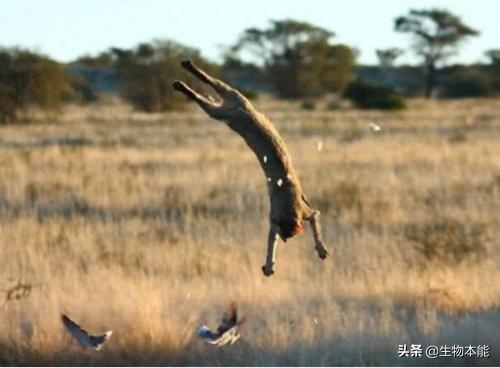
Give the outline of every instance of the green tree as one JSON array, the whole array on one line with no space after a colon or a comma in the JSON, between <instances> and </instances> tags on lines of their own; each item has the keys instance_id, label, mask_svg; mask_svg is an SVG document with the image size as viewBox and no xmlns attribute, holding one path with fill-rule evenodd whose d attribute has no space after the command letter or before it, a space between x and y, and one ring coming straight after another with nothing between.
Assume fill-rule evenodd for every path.
<instances>
[{"instance_id":1,"label":"green tree","mask_svg":"<svg viewBox=\"0 0 500 368\"><path fill-rule=\"evenodd\" d=\"M339 92L346 86L351 79L355 60L354 54L350 48L344 45L334 45L330 43L330 39L334 34L333 32L306 22L288 20L272 21L268 29L250 28L245 30L232 50L245 51L254 55L260 62L277 93L283 98L298 98L310 96L319 96L328 92Z\"/></svg>"},{"instance_id":2,"label":"green tree","mask_svg":"<svg viewBox=\"0 0 500 368\"><path fill-rule=\"evenodd\" d=\"M75 62L77 64L84 65L90 67L111 67L113 62L112 58L112 54L109 52L103 52L98 55L94 57L89 55L84 55L78 58Z\"/></svg>"},{"instance_id":3,"label":"green tree","mask_svg":"<svg viewBox=\"0 0 500 368\"><path fill-rule=\"evenodd\" d=\"M490 58L490 64L487 69L487 73L490 84L491 92L496 95L500 94L500 49L492 49L485 52L486 56Z\"/></svg>"},{"instance_id":4,"label":"green tree","mask_svg":"<svg viewBox=\"0 0 500 368\"><path fill-rule=\"evenodd\" d=\"M380 66L385 68L388 67L392 67L397 59L397 58L401 56L404 52L402 49L398 48L388 48L386 49L377 49L376 52L377 57L379 61Z\"/></svg>"},{"instance_id":5,"label":"green tree","mask_svg":"<svg viewBox=\"0 0 500 368\"><path fill-rule=\"evenodd\" d=\"M87 104L95 102L98 100L98 95L96 91L90 83L83 77L79 75L70 75L70 84L72 89L72 93L68 96L68 100L76 102L83 104Z\"/></svg>"},{"instance_id":6,"label":"green tree","mask_svg":"<svg viewBox=\"0 0 500 368\"><path fill-rule=\"evenodd\" d=\"M436 69L439 63L445 62L449 57L457 53L459 45L469 36L477 36L479 32L463 23L461 19L446 10L431 9L429 10L410 10L408 14L395 19L395 29L397 32L410 33L413 37L413 48L417 55L422 58L425 69L426 82L425 95L428 99L431 96L436 84Z\"/></svg>"},{"instance_id":7,"label":"green tree","mask_svg":"<svg viewBox=\"0 0 500 368\"><path fill-rule=\"evenodd\" d=\"M185 99L171 90L171 81L180 75L184 74L180 66L180 60L190 57L200 64L207 67L208 63L203 60L198 50L180 44L172 41L155 41L151 43L142 43L131 50L115 48L110 49L107 54L99 55L100 62L110 62L120 73L124 97L135 107L146 112L161 111L180 108L185 104Z\"/></svg>"},{"instance_id":8,"label":"green tree","mask_svg":"<svg viewBox=\"0 0 500 368\"><path fill-rule=\"evenodd\" d=\"M71 92L68 75L63 67L58 63L44 56L29 51L17 49L2 49L0 52L0 121L11 121L16 120L19 112L30 106L36 106L44 110L52 110L57 109Z\"/></svg>"},{"instance_id":9,"label":"green tree","mask_svg":"<svg viewBox=\"0 0 500 368\"><path fill-rule=\"evenodd\" d=\"M500 49L491 49L487 51L486 50L485 55L490 58L491 64L496 64L500 65Z\"/></svg>"},{"instance_id":10,"label":"green tree","mask_svg":"<svg viewBox=\"0 0 500 368\"><path fill-rule=\"evenodd\" d=\"M484 71L475 69L468 66L456 65L442 72L445 76L439 90L439 96L447 98L460 98L483 97L488 96L491 92L491 82Z\"/></svg>"}]
</instances>

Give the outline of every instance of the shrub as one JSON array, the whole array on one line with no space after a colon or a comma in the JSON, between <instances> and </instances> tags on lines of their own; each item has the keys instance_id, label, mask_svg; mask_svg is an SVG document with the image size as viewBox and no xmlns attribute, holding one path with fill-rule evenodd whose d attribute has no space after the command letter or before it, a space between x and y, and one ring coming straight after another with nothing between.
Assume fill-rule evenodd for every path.
<instances>
[{"instance_id":1,"label":"shrub","mask_svg":"<svg viewBox=\"0 0 500 368\"><path fill-rule=\"evenodd\" d=\"M154 112L172 110L181 110L187 102L186 98L171 88L172 81L180 76L186 76L180 65L181 60L185 58L191 58L203 67L210 69L210 66L201 57L198 50L168 40L140 44L132 50L111 49L112 59L122 81L122 92L125 98L137 109L148 112ZM200 85L193 82L193 87Z\"/></svg>"},{"instance_id":2,"label":"shrub","mask_svg":"<svg viewBox=\"0 0 500 368\"><path fill-rule=\"evenodd\" d=\"M332 111L341 109L342 106L341 101L340 99L331 99L327 104L326 109Z\"/></svg>"},{"instance_id":3,"label":"shrub","mask_svg":"<svg viewBox=\"0 0 500 368\"><path fill-rule=\"evenodd\" d=\"M15 94L12 87L7 84L0 81L0 122L5 122L15 120L17 112L17 108L14 96Z\"/></svg>"},{"instance_id":4,"label":"shrub","mask_svg":"<svg viewBox=\"0 0 500 368\"><path fill-rule=\"evenodd\" d=\"M185 106L188 99L171 89L171 82L178 77L189 78L180 65L181 59L190 58L210 72L214 72L215 67L203 60L198 50L169 40L157 40L150 43L142 43L131 49L112 48L94 57L86 56L79 59L76 63L89 67L98 67L116 71L119 78L119 86L122 96L138 110L149 112L155 112L171 110L182 110ZM81 84L77 86L84 101L92 97L87 87ZM200 82L189 80L192 87L196 89L200 87Z\"/></svg>"},{"instance_id":5,"label":"shrub","mask_svg":"<svg viewBox=\"0 0 500 368\"><path fill-rule=\"evenodd\" d=\"M95 89L86 79L81 76L75 75L70 77L70 84L72 88L73 92L70 97L71 100L76 100L76 102L85 104L90 103L97 101L98 97L97 93Z\"/></svg>"},{"instance_id":6,"label":"shrub","mask_svg":"<svg viewBox=\"0 0 500 368\"><path fill-rule=\"evenodd\" d=\"M302 101L301 106L301 108L304 110L315 110L316 106L316 105L315 101L311 99L309 99Z\"/></svg>"},{"instance_id":7,"label":"shrub","mask_svg":"<svg viewBox=\"0 0 500 368\"><path fill-rule=\"evenodd\" d=\"M365 132L357 126L353 126L343 132L338 138L339 142L346 143L351 143L355 141L361 140L365 135Z\"/></svg>"},{"instance_id":8,"label":"shrub","mask_svg":"<svg viewBox=\"0 0 500 368\"><path fill-rule=\"evenodd\" d=\"M415 224L409 224L405 226L404 231L405 237L413 242L417 251L422 255L425 261L435 261L447 263L459 263L466 260L476 260L485 254L486 248L484 242L484 227L477 224L464 224L455 220L445 218L425 223Z\"/></svg>"},{"instance_id":9,"label":"shrub","mask_svg":"<svg viewBox=\"0 0 500 368\"><path fill-rule=\"evenodd\" d=\"M28 51L16 49L2 49L0 52L0 121L15 121L19 112L30 106L36 106L45 110L50 110L57 109L62 103L67 95L72 91L68 81L68 77L63 67L56 62L44 56Z\"/></svg>"},{"instance_id":10,"label":"shrub","mask_svg":"<svg viewBox=\"0 0 500 368\"><path fill-rule=\"evenodd\" d=\"M370 82L359 79L350 83L344 93L344 97L353 102L357 107L365 109L372 109L395 110L404 108L406 106L404 99L391 88L377 85Z\"/></svg>"},{"instance_id":11,"label":"shrub","mask_svg":"<svg viewBox=\"0 0 500 368\"><path fill-rule=\"evenodd\" d=\"M448 142L453 143L461 143L466 141L467 140L467 136L464 130L462 129L453 129L448 135Z\"/></svg>"},{"instance_id":12,"label":"shrub","mask_svg":"<svg viewBox=\"0 0 500 368\"><path fill-rule=\"evenodd\" d=\"M490 88L489 83L485 75L479 71L467 69L468 70L458 70L446 78L440 92L440 96L446 98L459 98L480 97L484 97L490 95Z\"/></svg>"},{"instance_id":13,"label":"shrub","mask_svg":"<svg viewBox=\"0 0 500 368\"><path fill-rule=\"evenodd\" d=\"M314 202L326 213L332 212L335 216L339 216L346 212L353 210L360 210L362 206L362 191L358 183L348 180L346 181L342 181L338 183L324 192L318 197L314 198Z\"/></svg>"}]
</instances>

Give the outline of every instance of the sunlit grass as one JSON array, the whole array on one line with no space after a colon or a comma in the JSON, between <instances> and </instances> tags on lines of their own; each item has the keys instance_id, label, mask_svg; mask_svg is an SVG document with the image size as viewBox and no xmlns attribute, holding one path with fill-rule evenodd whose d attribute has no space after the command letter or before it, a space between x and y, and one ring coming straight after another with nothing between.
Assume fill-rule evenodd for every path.
<instances>
[{"instance_id":1,"label":"sunlit grass","mask_svg":"<svg viewBox=\"0 0 500 368\"><path fill-rule=\"evenodd\" d=\"M265 179L255 159L242 140L222 124L212 121L199 112L143 115L122 106L72 108L56 118L36 117L34 124L0 127L0 331L0 362L5 364L240 365L376 365L436 364L432 362L403 360L397 357L397 344L490 344L493 356L487 364L498 363L500 288L499 249L500 229L500 101L492 100L454 102L413 101L407 111L392 113L348 111L302 111L298 105L276 101L260 101L260 108L273 119L286 140L310 201L321 211L324 236L333 256L323 262L317 258L309 228L298 238L279 246L275 276L266 279L259 270L264 261L268 221L268 204ZM216 324L226 303L236 299L247 319L241 340L233 346L215 351L196 339L192 332L199 323ZM456 261L440 256L426 258L420 249L426 240L443 251L455 241L449 233L431 233L443 220L454 224L465 233L481 227L480 253L465 254ZM58 314L67 313L92 331L114 330L113 337L101 352L84 351L64 332ZM486 364L481 359L451 359L438 364ZM372 120L383 129L372 133L368 125ZM416 241L407 232L412 227L420 231ZM18 286L29 285L29 292Z\"/></svg>"}]
</instances>

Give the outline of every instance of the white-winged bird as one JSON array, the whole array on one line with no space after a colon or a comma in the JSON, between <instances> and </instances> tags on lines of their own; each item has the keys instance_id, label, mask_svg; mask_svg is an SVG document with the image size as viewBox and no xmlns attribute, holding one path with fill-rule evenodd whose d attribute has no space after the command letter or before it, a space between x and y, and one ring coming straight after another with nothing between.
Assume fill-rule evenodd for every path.
<instances>
[{"instance_id":1,"label":"white-winged bird","mask_svg":"<svg viewBox=\"0 0 500 368\"><path fill-rule=\"evenodd\" d=\"M84 329L75 322L71 320L68 316L62 314L61 318L64 325L68 331L82 346L86 347L90 347L96 350L100 350L102 346L112 335L112 331L108 331L101 335L91 335Z\"/></svg>"},{"instance_id":2,"label":"white-winged bird","mask_svg":"<svg viewBox=\"0 0 500 368\"><path fill-rule=\"evenodd\" d=\"M244 321L244 319L238 316L237 306L235 302L231 302L226 309L223 316L221 324L218 326L217 331L213 331L205 325L203 325L197 329L198 336L208 343L213 345L222 346L236 342L240 337L240 333L239 328Z\"/></svg>"}]
</instances>

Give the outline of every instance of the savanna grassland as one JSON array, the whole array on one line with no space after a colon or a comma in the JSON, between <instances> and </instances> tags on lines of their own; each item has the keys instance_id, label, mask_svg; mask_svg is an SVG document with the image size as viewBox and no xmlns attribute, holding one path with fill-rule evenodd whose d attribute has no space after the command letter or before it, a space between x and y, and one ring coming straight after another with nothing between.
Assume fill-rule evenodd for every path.
<instances>
[{"instance_id":1,"label":"savanna grassland","mask_svg":"<svg viewBox=\"0 0 500 368\"><path fill-rule=\"evenodd\" d=\"M500 365L500 100L474 100L442 102L416 100L405 111L388 113L347 109L306 111L290 103L258 101L259 108L270 116L286 140L310 201L322 212L322 228L332 256L323 262L316 255L309 227L300 237L279 245L276 272L270 279L262 275L268 227L266 181L255 158L240 138L222 124L211 120L195 107L185 113L138 114L121 105L67 108L56 116L33 116L32 123L0 126L0 363L7 365L473 365ZM217 350L199 341L193 332L200 322L214 326L228 301L236 300L247 320L237 344ZM489 345L491 358L398 358L398 344ZM113 337L100 352L84 350L63 330L59 313L67 313L91 331L113 330ZM367 128L369 120L383 126L377 134Z\"/></svg>"}]
</instances>

